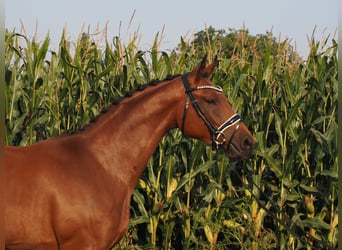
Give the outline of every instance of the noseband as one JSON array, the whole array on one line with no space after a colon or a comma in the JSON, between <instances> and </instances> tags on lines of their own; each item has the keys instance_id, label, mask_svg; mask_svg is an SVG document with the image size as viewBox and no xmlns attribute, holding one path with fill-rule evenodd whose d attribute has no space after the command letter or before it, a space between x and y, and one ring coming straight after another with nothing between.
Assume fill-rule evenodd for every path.
<instances>
[{"instance_id":1,"label":"noseband","mask_svg":"<svg viewBox=\"0 0 342 250\"><path fill-rule=\"evenodd\" d=\"M206 85L208 86L198 86L194 88L190 88L190 85L187 78L189 73L187 73L182 75L182 80L187 94L187 98L184 110L182 122L182 127L181 129L184 134L184 126L189 105L189 98L195 110L199 117L203 120L209 131L212 137L212 149L219 149L226 141L224 131L230 127L231 127L237 123L237 124L228 142L227 151L229 150L230 146L235 135L240 126L240 124L243 120L240 114L234 114L230 117L224 122L216 129L212 123L207 117L194 96L192 92L198 90L208 89L223 93L222 87ZM223 138L220 142L219 138L221 135Z\"/></svg>"}]
</instances>

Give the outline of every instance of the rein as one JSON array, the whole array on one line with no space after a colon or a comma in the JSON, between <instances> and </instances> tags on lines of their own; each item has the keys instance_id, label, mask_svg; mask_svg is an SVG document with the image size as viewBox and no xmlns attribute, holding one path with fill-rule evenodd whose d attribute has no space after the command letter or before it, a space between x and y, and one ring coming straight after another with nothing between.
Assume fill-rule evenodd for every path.
<instances>
[{"instance_id":1,"label":"rein","mask_svg":"<svg viewBox=\"0 0 342 250\"><path fill-rule=\"evenodd\" d=\"M227 151L229 150L230 146L235 135L240 126L240 124L243 120L240 114L234 114L230 117L217 128L211 122L207 117L205 113L194 96L192 92L199 90L208 89L223 93L222 87L208 85L204 86L198 86L194 88L190 88L190 85L188 81L188 76L189 72L182 75L182 80L186 91L184 92L187 94L187 98L184 110L182 122L182 127L181 129L184 134L184 127L188 109L189 105L189 99L199 117L201 118L207 127L212 137L212 149L219 149L226 141L224 133L225 130L234 125L237 124L228 142ZM223 138L220 142L219 138L222 136Z\"/></svg>"}]
</instances>

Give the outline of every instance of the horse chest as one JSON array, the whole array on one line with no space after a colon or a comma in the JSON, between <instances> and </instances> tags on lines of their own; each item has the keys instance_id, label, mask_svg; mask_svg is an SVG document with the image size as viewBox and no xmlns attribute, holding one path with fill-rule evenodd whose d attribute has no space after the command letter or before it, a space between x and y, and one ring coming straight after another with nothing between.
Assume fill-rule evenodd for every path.
<instances>
[{"instance_id":1,"label":"horse chest","mask_svg":"<svg viewBox=\"0 0 342 250\"><path fill-rule=\"evenodd\" d=\"M105 188L97 189L93 186L85 186L79 189L81 191L73 193L69 191L68 195L61 196L56 205L56 209L55 226L57 230L57 237L62 245L74 246L80 249L77 244L83 242L86 244L96 246L96 249L107 249L120 240L125 233L127 229L129 221L129 205L130 197L122 186L114 182L114 186L104 185Z\"/></svg>"}]
</instances>

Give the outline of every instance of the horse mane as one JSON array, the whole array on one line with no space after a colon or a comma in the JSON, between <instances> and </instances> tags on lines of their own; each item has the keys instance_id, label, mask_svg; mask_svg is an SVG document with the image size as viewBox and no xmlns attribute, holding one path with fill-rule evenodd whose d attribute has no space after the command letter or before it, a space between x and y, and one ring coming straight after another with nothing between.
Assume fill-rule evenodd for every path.
<instances>
[{"instance_id":1,"label":"horse mane","mask_svg":"<svg viewBox=\"0 0 342 250\"><path fill-rule=\"evenodd\" d=\"M130 97L137 92L140 92L144 90L148 87L152 86L156 86L158 84L166 81L170 81L176 78L177 77L181 76L181 74L177 74L175 75L167 75L163 80L155 79L150 82L146 84L136 84L136 85L135 89L125 92L123 96L121 97L116 98L111 101L111 105L103 109L102 110L100 114L92 119L91 122L95 119L95 120L100 116L108 111L111 107L119 104L122 100Z\"/></svg>"},{"instance_id":2,"label":"horse mane","mask_svg":"<svg viewBox=\"0 0 342 250\"><path fill-rule=\"evenodd\" d=\"M146 84L136 84L136 85L135 89L125 92L123 96L121 97L114 98L109 106L102 109L100 113L98 115L91 119L89 123L83 127L75 130L65 132L69 135L70 135L83 131L89 126L97 121L101 116L109 111L112 107L117 105L124 99L126 99L132 96L137 92L140 92L144 90L149 87L158 85L158 84L163 82L170 81L180 76L181 76L181 74L178 74L174 75L167 75L163 80L155 79L150 82Z\"/></svg>"}]
</instances>

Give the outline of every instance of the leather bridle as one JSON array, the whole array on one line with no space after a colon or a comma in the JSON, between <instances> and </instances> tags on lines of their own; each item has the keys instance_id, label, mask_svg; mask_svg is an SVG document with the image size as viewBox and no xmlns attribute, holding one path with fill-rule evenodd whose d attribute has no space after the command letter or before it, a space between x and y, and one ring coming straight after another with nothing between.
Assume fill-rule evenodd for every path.
<instances>
[{"instance_id":1,"label":"leather bridle","mask_svg":"<svg viewBox=\"0 0 342 250\"><path fill-rule=\"evenodd\" d=\"M225 130L237 124L228 142L227 151L229 150L230 146L235 135L240 126L240 124L243 120L240 114L235 113L224 122L217 128L216 128L208 118L196 99L193 95L193 91L208 89L223 93L222 87L216 86L212 86L208 85L204 86L198 86L190 89L190 85L188 81L188 77L189 73L182 74L182 79L185 89L185 93L187 94L187 98L184 110L182 122L182 127L181 129L184 134L184 127L187 113L189 105L189 99L199 117L203 120L209 131L211 135L212 139L212 147L214 150L220 148L226 141L224 133ZM221 136L223 139L219 139Z\"/></svg>"}]
</instances>

